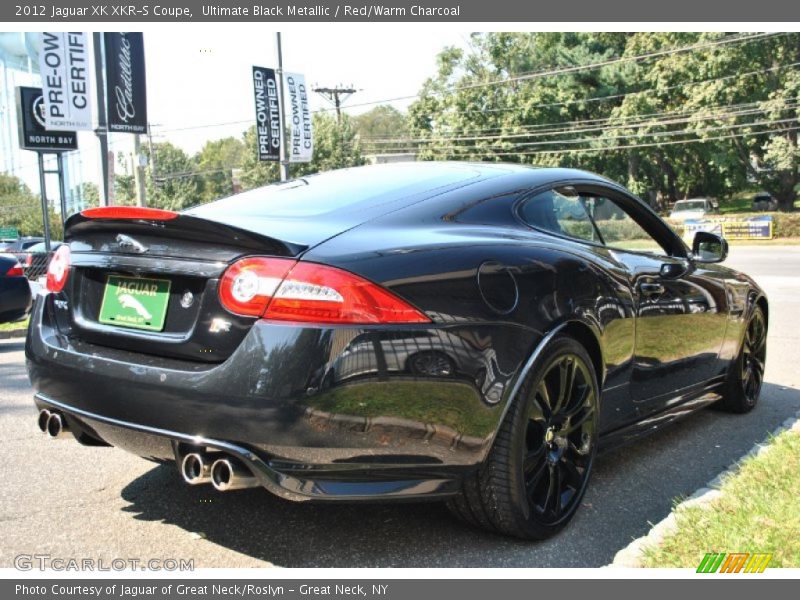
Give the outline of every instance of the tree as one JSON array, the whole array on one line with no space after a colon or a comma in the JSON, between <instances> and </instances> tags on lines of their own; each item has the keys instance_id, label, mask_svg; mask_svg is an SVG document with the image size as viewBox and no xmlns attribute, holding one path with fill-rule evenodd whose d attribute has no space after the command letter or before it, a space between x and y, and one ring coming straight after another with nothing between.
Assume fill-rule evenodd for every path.
<instances>
[{"instance_id":1,"label":"tree","mask_svg":"<svg viewBox=\"0 0 800 600\"><path fill-rule=\"evenodd\" d=\"M296 163L290 165L290 177L300 177L322 171L360 165L365 163L352 119L348 116L343 114L340 125L335 116L324 113L315 113L313 117L313 125L314 147L312 161L308 163ZM245 151L240 178L245 189L249 189L277 181L281 178L277 162L263 162L258 160L255 127L253 126L246 131L243 138Z\"/></svg>"},{"instance_id":2,"label":"tree","mask_svg":"<svg viewBox=\"0 0 800 600\"><path fill-rule=\"evenodd\" d=\"M352 118L354 128L360 141L364 146L369 147L376 153L405 152L409 146L409 135L407 117L397 109L389 105L380 105L367 112Z\"/></svg>"},{"instance_id":3,"label":"tree","mask_svg":"<svg viewBox=\"0 0 800 600\"><path fill-rule=\"evenodd\" d=\"M725 196L748 186L748 178L777 197L783 210L792 210L798 184L798 112L800 104L800 76L793 65L800 61L800 34L750 35L751 40L724 33L473 33L470 51L448 47L439 54L436 74L424 83L419 98L409 109L409 126L420 156L425 159L493 160L584 168L623 182L643 197L672 199L693 195Z\"/></svg>"},{"instance_id":4,"label":"tree","mask_svg":"<svg viewBox=\"0 0 800 600\"><path fill-rule=\"evenodd\" d=\"M202 149L194 158L194 162L201 177L202 185L201 202L208 202L233 193L232 169L241 168L246 151L242 141L232 137L207 142Z\"/></svg>"},{"instance_id":5,"label":"tree","mask_svg":"<svg viewBox=\"0 0 800 600\"><path fill-rule=\"evenodd\" d=\"M43 225L41 203L40 198L32 193L28 187L18 177L0 172L0 226L17 228L20 235L35 236L43 235ZM51 232L52 237L57 239L61 238L61 220L53 208L54 202L48 201Z\"/></svg>"},{"instance_id":6,"label":"tree","mask_svg":"<svg viewBox=\"0 0 800 600\"><path fill-rule=\"evenodd\" d=\"M203 184L202 179L198 173L196 165L186 153L181 149L168 142L153 144L154 161L156 166L154 174L149 172L146 181L146 189L149 206L163 209L178 210L201 203ZM144 152L149 156L150 149L145 147Z\"/></svg>"}]
</instances>

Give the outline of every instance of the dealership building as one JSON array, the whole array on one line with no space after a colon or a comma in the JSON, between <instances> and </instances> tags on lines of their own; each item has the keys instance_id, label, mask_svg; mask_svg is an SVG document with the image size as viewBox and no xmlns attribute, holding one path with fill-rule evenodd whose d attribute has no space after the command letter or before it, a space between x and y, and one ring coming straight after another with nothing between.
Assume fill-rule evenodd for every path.
<instances>
[{"instance_id":1,"label":"dealership building","mask_svg":"<svg viewBox=\"0 0 800 600\"><path fill-rule=\"evenodd\" d=\"M1 32L0 39L0 172L17 176L37 194L40 188L37 153L20 148L18 136L18 121L15 90L19 86L40 87L39 61L40 37L38 33ZM82 184L86 181L85 170L96 164L96 143L91 132L79 132L79 150L64 153L66 200L67 211L72 214L84 206L85 200L82 196ZM49 175L46 184L49 197L58 213L60 209L57 177ZM46 155L46 170L56 170L56 160L54 155Z\"/></svg>"}]
</instances>

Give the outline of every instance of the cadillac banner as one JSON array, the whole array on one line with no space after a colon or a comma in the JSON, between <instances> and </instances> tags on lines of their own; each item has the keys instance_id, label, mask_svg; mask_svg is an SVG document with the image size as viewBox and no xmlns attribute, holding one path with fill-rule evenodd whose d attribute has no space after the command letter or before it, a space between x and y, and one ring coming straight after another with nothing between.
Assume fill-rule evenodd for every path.
<instances>
[{"instance_id":1,"label":"cadillac banner","mask_svg":"<svg viewBox=\"0 0 800 600\"><path fill-rule=\"evenodd\" d=\"M281 107L275 71L274 69L253 66L253 79L256 119L256 128L258 152L259 161L280 161L281 133Z\"/></svg>"},{"instance_id":2,"label":"cadillac banner","mask_svg":"<svg viewBox=\"0 0 800 600\"><path fill-rule=\"evenodd\" d=\"M48 130L66 129L71 130L93 130L90 80L90 70L88 37L86 33L78 32L42 32L41 37L41 51L39 57L39 62L43 91L45 125Z\"/></svg>"},{"instance_id":3,"label":"cadillac banner","mask_svg":"<svg viewBox=\"0 0 800 600\"><path fill-rule=\"evenodd\" d=\"M147 132L147 115L144 46L142 33L128 32L112 32L104 34L106 74L106 95L109 131L140 134Z\"/></svg>"},{"instance_id":4,"label":"cadillac banner","mask_svg":"<svg viewBox=\"0 0 800 600\"><path fill-rule=\"evenodd\" d=\"M308 162L312 161L313 149L312 120L308 99L308 89L306 85L304 74L284 73L284 92L288 105L288 118L290 133L290 140L289 161L293 163Z\"/></svg>"}]
</instances>

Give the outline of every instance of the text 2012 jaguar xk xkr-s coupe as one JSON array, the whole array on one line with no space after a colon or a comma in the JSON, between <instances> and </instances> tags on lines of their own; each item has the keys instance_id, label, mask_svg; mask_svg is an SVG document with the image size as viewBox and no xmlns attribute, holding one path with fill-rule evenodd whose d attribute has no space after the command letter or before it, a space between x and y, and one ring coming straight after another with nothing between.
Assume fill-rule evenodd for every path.
<instances>
[{"instance_id":1,"label":"text 2012 jaguar xk xkr-s coupe","mask_svg":"<svg viewBox=\"0 0 800 600\"><path fill-rule=\"evenodd\" d=\"M744 414L758 399L764 371L768 308L764 292L747 276L715 264L726 258L727 243L711 233L698 233L691 250L648 206L608 179L581 171L496 164L418 163L345 169L264 187L181 212L125 207L91 208L68 219L65 240L50 263L45 293L37 297L25 350L41 429L56 437L69 434L85 445L115 445L152 460L175 460L187 483L214 485L219 491L258 486L291 500L446 499L455 515L488 529L525 538L544 538L565 526L580 505L598 448L623 443L710 403Z\"/></svg>"}]
</instances>

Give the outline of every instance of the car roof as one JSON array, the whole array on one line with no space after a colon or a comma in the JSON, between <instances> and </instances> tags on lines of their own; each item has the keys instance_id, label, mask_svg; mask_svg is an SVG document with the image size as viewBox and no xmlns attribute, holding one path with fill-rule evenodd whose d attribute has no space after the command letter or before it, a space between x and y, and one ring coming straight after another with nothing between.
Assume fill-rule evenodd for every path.
<instances>
[{"instance_id":1,"label":"car roof","mask_svg":"<svg viewBox=\"0 0 800 600\"><path fill-rule=\"evenodd\" d=\"M185 210L184 215L208 219L299 245L309 247L373 219L415 204L452 193L454 198L461 197L461 191L491 180L497 193L541 186L568 181L614 184L593 173L573 169L545 168L506 163L423 161L362 166L328 171L250 190Z\"/></svg>"}]
</instances>

